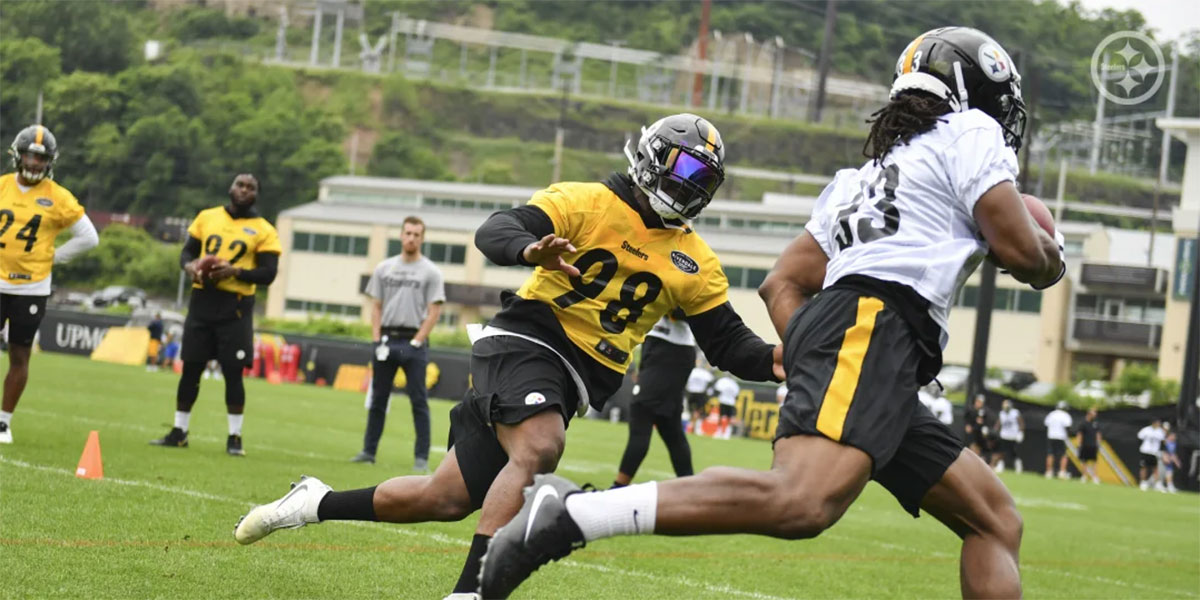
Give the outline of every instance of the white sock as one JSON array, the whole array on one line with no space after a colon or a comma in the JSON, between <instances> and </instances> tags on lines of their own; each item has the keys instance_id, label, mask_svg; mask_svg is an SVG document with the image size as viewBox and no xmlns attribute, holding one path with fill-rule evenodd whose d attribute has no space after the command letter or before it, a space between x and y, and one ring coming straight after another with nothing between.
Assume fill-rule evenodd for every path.
<instances>
[{"instance_id":1,"label":"white sock","mask_svg":"<svg viewBox=\"0 0 1200 600\"><path fill-rule=\"evenodd\" d=\"M565 504L569 514L580 528L586 541L590 542L594 540L618 535L649 534L654 533L657 503L657 482L650 482L602 492L574 494L568 497Z\"/></svg>"},{"instance_id":2,"label":"white sock","mask_svg":"<svg viewBox=\"0 0 1200 600\"><path fill-rule=\"evenodd\" d=\"M1 422L7 425L11 425L13 414L12 412L0 411L0 422Z\"/></svg>"},{"instance_id":3,"label":"white sock","mask_svg":"<svg viewBox=\"0 0 1200 600\"><path fill-rule=\"evenodd\" d=\"M242 426L244 414L227 414L229 431L229 435L241 435Z\"/></svg>"},{"instance_id":4,"label":"white sock","mask_svg":"<svg viewBox=\"0 0 1200 600\"><path fill-rule=\"evenodd\" d=\"M175 418L174 427L178 428L186 433L188 431L190 418L190 412L176 411L175 414Z\"/></svg>"}]
</instances>

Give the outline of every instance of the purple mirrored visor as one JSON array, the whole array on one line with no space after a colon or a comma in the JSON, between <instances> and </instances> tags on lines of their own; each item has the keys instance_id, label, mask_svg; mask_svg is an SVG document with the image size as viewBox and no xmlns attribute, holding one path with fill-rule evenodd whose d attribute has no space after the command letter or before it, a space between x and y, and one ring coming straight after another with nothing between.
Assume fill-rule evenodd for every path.
<instances>
[{"instance_id":1,"label":"purple mirrored visor","mask_svg":"<svg viewBox=\"0 0 1200 600\"><path fill-rule=\"evenodd\" d=\"M667 172L684 181L689 181L704 191L711 197L723 182L723 174L704 161L679 148L673 148L671 154L674 158L673 162L668 159Z\"/></svg>"}]
</instances>

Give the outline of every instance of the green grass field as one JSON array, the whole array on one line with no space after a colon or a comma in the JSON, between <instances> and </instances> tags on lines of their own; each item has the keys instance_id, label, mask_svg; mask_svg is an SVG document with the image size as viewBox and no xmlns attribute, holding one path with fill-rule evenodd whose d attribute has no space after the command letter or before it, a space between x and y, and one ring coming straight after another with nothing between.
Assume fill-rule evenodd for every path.
<instances>
[{"instance_id":1,"label":"green grass field","mask_svg":"<svg viewBox=\"0 0 1200 600\"><path fill-rule=\"evenodd\" d=\"M0 447L0 597L7 598L267 598L440 598L453 587L476 521L409 525L332 523L277 533L256 545L241 547L231 538L235 521L249 506L278 498L301 473L318 476L338 490L367 486L410 470L412 435L406 401L399 395L375 466L346 462L359 448L365 417L362 394L304 386L275 386L249 381L244 460L224 455L226 429L221 383L205 381L192 420L189 450L153 448L146 441L167 432L172 418L176 376L45 353L34 356L31 379L14 422L15 445ZM678 538L646 537L604 540L542 570L515 594L525 598L648 598L957 597L959 540L931 518L912 519L874 483L837 526L815 540L790 542L751 536ZM1005 477L1025 518L1022 570L1027 597L1148 598L1200 597L1200 500L1193 494L1173 495L1015 475ZM627 436L623 425L576 419L559 472L573 479L608 485ZM762 441L692 439L697 469L719 464L765 469L770 460L770 445ZM99 429L106 478L97 482L72 476L89 431ZM671 477L665 450L656 439L638 480ZM434 401L434 463L443 456L450 402Z\"/></svg>"}]
</instances>

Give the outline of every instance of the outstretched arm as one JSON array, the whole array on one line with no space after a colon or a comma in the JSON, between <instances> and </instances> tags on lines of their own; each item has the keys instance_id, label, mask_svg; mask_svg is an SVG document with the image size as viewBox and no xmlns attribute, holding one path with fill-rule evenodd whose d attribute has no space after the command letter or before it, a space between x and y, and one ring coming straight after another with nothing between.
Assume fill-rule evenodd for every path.
<instances>
[{"instance_id":1,"label":"outstretched arm","mask_svg":"<svg viewBox=\"0 0 1200 600\"><path fill-rule=\"evenodd\" d=\"M780 381L783 375L781 369L777 369L776 347L767 343L747 327L729 303L725 302L711 310L687 317L687 321L705 357L715 366L744 379L758 381Z\"/></svg>"},{"instance_id":2,"label":"outstretched arm","mask_svg":"<svg viewBox=\"0 0 1200 600\"><path fill-rule=\"evenodd\" d=\"M792 315L813 295L820 291L823 285L828 258L817 242L806 230L788 245L773 268L758 289L759 296L765 303L772 322L781 339Z\"/></svg>"}]
</instances>

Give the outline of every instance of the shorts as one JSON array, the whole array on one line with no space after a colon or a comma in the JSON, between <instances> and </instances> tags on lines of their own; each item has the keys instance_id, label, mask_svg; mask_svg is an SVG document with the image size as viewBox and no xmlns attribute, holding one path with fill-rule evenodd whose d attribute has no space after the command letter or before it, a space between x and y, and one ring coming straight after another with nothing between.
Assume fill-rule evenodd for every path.
<instances>
[{"instance_id":1,"label":"shorts","mask_svg":"<svg viewBox=\"0 0 1200 600\"><path fill-rule=\"evenodd\" d=\"M1005 456L1011 456L1015 458L1017 454L1017 442L1014 440L999 439L999 451Z\"/></svg>"},{"instance_id":2,"label":"shorts","mask_svg":"<svg viewBox=\"0 0 1200 600\"><path fill-rule=\"evenodd\" d=\"M1081 446L1079 452L1079 459L1084 462L1097 461L1098 448L1094 446Z\"/></svg>"},{"instance_id":3,"label":"shorts","mask_svg":"<svg viewBox=\"0 0 1200 600\"><path fill-rule=\"evenodd\" d=\"M1062 457L1065 453L1065 441L1056 439L1048 439L1048 454L1051 454L1056 460Z\"/></svg>"},{"instance_id":4,"label":"shorts","mask_svg":"<svg viewBox=\"0 0 1200 600\"><path fill-rule=\"evenodd\" d=\"M918 371L923 357L912 329L899 313L878 299L856 290L830 288L818 295L791 318L784 336L784 356L789 394L781 408L775 439L798 435L818 435L865 451L873 461L872 478L885 487L913 517L918 516L920 501L962 452L962 442L917 399Z\"/></svg>"},{"instance_id":5,"label":"shorts","mask_svg":"<svg viewBox=\"0 0 1200 600\"><path fill-rule=\"evenodd\" d=\"M687 379L695 362L696 349L691 346L683 346L671 343L656 337L648 336L643 344L637 379L638 391L632 398L632 403L642 405L656 415L672 417L678 417L682 407L683 394Z\"/></svg>"},{"instance_id":6,"label":"shorts","mask_svg":"<svg viewBox=\"0 0 1200 600\"><path fill-rule=\"evenodd\" d=\"M720 417L725 417L732 418L736 416L736 405L719 404L719 413Z\"/></svg>"},{"instance_id":7,"label":"shorts","mask_svg":"<svg viewBox=\"0 0 1200 600\"><path fill-rule=\"evenodd\" d=\"M707 404L709 400L709 396L702 392L691 392L687 394L687 404L689 411L694 412L704 413Z\"/></svg>"},{"instance_id":8,"label":"shorts","mask_svg":"<svg viewBox=\"0 0 1200 600\"><path fill-rule=\"evenodd\" d=\"M180 357L185 362L206 362L214 359L224 366L237 366L251 367L253 363L253 324L251 314L246 313L243 317L213 322L190 318L185 319Z\"/></svg>"},{"instance_id":9,"label":"shorts","mask_svg":"<svg viewBox=\"0 0 1200 600\"><path fill-rule=\"evenodd\" d=\"M8 342L14 345L31 347L45 313L48 296L40 296L5 294L0 294L0 328L7 324L8 330Z\"/></svg>"},{"instance_id":10,"label":"shorts","mask_svg":"<svg viewBox=\"0 0 1200 600\"><path fill-rule=\"evenodd\" d=\"M551 350L533 342L513 336L494 336L481 339L473 344L470 368L472 387L468 389L463 400L451 410L448 448L455 448L457 461L467 487L474 509L480 509L493 481L508 462L508 456L494 433L494 424L516 424L542 411L557 410L567 425L579 401L576 385L559 357Z\"/></svg>"},{"instance_id":11,"label":"shorts","mask_svg":"<svg viewBox=\"0 0 1200 600\"><path fill-rule=\"evenodd\" d=\"M1152 470L1158 468L1158 457L1152 454L1141 453L1141 458L1139 462L1140 466Z\"/></svg>"}]
</instances>

